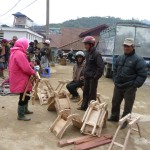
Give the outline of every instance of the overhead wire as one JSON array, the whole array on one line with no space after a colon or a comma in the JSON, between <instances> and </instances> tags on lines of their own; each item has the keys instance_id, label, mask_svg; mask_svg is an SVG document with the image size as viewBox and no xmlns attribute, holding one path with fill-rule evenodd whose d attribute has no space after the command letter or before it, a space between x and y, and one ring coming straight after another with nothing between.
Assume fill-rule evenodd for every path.
<instances>
[{"instance_id":1,"label":"overhead wire","mask_svg":"<svg viewBox=\"0 0 150 150\"><path fill-rule=\"evenodd\" d=\"M4 16L17 6L21 1L22 0L18 0L18 2L11 8L6 12L4 14L0 15L0 17Z\"/></svg>"},{"instance_id":2,"label":"overhead wire","mask_svg":"<svg viewBox=\"0 0 150 150\"><path fill-rule=\"evenodd\" d=\"M20 10L18 11L22 11L27 8L31 5L37 1L39 0L35 0ZM3 21L9 19L12 15L11 15L8 17L0 20ZM22 0L20 0L20 1L21 1Z\"/></svg>"},{"instance_id":3,"label":"overhead wire","mask_svg":"<svg viewBox=\"0 0 150 150\"><path fill-rule=\"evenodd\" d=\"M22 9L19 11L21 11L27 8L31 5L37 1L38 0L34 0L34 1Z\"/></svg>"}]
</instances>

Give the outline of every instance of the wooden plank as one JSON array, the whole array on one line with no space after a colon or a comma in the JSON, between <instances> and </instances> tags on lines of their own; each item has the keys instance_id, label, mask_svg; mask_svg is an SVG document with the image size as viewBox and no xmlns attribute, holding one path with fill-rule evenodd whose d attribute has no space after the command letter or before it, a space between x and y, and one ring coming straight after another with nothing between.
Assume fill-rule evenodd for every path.
<instances>
[{"instance_id":1,"label":"wooden plank","mask_svg":"<svg viewBox=\"0 0 150 150\"><path fill-rule=\"evenodd\" d=\"M27 85L26 85L25 89L22 99L23 102L25 99L25 98L27 91L28 88L31 83L33 77L32 76L28 79Z\"/></svg>"},{"instance_id":2,"label":"wooden plank","mask_svg":"<svg viewBox=\"0 0 150 150\"><path fill-rule=\"evenodd\" d=\"M75 141L74 144L77 145L90 141L97 139L98 137L93 136L88 138Z\"/></svg>"},{"instance_id":3,"label":"wooden plank","mask_svg":"<svg viewBox=\"0 0 150 150\"><path fill-rule=\"evenodd\" d=\"M85 143L77 145L76 144L72 150L87 150L98 147L99 146L100 146L111 143L112 139L107 138L103 137L101 138L99 138L95 140L89 141Z\"/></svg>"},{"instance_id":4,"label":"wooden plank","mask_svg":"<svg viewBox=\"0 0 150 150\"><path fill-rule=\"evenodd\" d=\"M62 147L73 144L75 141L82 140L93 136L85 135L87 136L83 136L71 139L66 140L62 140L58 142L58 146L61 147Z\"/></svg>"}]
</instances>

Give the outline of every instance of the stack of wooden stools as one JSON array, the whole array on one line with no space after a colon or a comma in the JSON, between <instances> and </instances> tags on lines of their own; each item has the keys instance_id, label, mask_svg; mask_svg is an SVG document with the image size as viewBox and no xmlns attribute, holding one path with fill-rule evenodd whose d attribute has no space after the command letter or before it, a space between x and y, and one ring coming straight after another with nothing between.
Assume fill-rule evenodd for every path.
<instances>
[{"instance_id":1,"label":"stack of wooden stools","mask_svg":"<svg viewBox=\"0 0 150 150\"><path fill-rule=\"evenodd\" d=\"M66 130L69 126L70 125L75 122L75 120L79 119L79 115L77 114L71 114L71 107L70 100L68 94L64 89L62 92L63 93L54 92L54 96L52 101L51 99L51 105L49 105L48 110L56 110L58 115L58 116L50 128L51 132L53 132L58 138L62 138L63 135Z\"/></svg>"},{"instance_id":2,"label":"stack of wooden stools","mask_svg":"<svg viewBox=\"0 0 150 150\"><path fill-rule=\"evenodd\" d=\"M54 101L53 108L54 106L58 114L58 116L50 128L51 131L59 138L61 138L68 127L68 126L72 124L77 127L81 129L81 133L88 134L94 136L98 136L100 137L102 129L106 121L107 115L107 104L105 103L100 104L98 101L91 101L91 102L83 117L83 119L81 120L78 114L72 114L71 111L71 107L69 97L66 91L63 91L60 97L56 91L54 94Z\"/></svg>"}]
</instances>

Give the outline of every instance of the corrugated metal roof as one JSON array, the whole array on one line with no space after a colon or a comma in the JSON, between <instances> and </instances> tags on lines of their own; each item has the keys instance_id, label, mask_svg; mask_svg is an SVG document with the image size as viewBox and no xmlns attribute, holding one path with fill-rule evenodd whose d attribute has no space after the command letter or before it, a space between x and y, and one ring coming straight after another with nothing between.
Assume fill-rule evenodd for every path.
<instances>
[{"instance_id":1,"label":"corrugated metal roof","mask_svg":"<svg viewBox=\"0 0 150 150\"><path fill-rule=\"evenodd\" d=\"M76 51L81 50L85 50L84 45L82 42L82 40L85 38L82 38L78 39L78 40L71 43L68 43L68 44L61 47L58 49L67 50L71 50L71 49ZM99 36L94 36L96 40L96 44L99 40Z\"/></svg>"},{"instance_id":2,"label":"corrugated metal roof","mask_svg":"<svg viewBox=\"0 0 150 150\"><path fill-rule=\"evenodd\" d=\"M109 27L109 26L105 24L101 24L103 25L100 25L94 28L92 28L86 31L81 33L79 36L80 38L90 35L95 35L95 36L99 35L100 32L105 29Z\"/></svg>"}]
</instances>

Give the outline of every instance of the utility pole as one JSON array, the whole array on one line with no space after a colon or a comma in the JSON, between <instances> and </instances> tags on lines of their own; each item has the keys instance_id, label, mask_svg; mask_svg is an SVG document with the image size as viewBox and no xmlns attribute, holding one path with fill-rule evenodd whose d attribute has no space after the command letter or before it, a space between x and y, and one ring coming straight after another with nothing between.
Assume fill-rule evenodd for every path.
<instances>
[{"instance_id":1,"label":"utility pole","mask_svg":"<svg viewBox=\"0 0 150 150\"><path fill-rule=\"evenodd\" d=\"M46 39L49 39L49 0L46 0Z\"/></svg>"}]
</instances>

